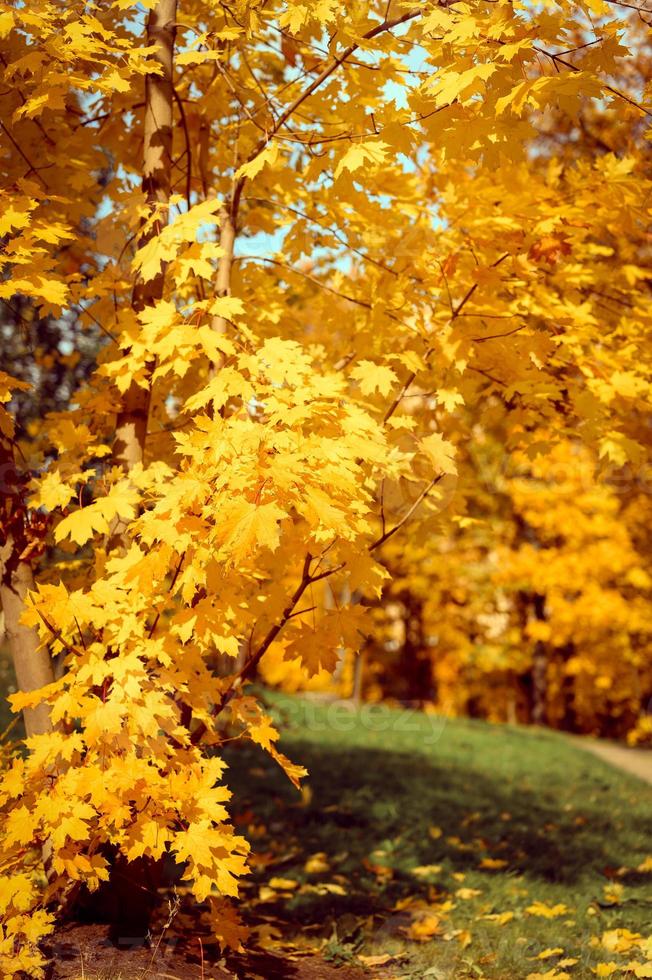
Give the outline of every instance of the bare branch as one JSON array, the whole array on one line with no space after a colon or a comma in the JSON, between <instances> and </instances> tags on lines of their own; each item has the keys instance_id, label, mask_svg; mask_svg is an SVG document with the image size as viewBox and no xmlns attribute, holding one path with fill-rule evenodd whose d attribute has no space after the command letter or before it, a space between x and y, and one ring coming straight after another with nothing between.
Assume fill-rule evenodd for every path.
<instances>
[{"instance_id":1,"label":"bare branch","mask_svg":"<svg viewBox=\"0 0 652 980\"><path fill-rule=\"evenodd\" d=\"M396 525L382 534L379 538L368 546L370 553L383 544L403 527L416 511L420 505L427 497L433 489L443 478L444 474L440 474L433 479L417 498L406 513Z\"/></svg>"}]
</instances>

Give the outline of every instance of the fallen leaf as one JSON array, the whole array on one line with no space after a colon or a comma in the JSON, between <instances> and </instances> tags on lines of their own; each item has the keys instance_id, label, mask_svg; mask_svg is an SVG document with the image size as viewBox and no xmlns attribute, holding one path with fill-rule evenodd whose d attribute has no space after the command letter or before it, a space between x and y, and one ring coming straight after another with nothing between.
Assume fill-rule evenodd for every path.
<instances>
[{"instance_id":1,"label":"fallen leaf","mask_svg":"<svg viewBox=\"0 0 652 980\"><path fill-rule=\"evenodd\" d=\"M457 889L456 893L455 893L457 897L463 900L470 900L482 894L481 890L473 888L464 887L464 888Z\"/></svg>"},{"instance_id":2,"label":"fallen leaf","mask_svg":"<svg viewBox=\"0 0 652 980\"><path fill-rule=\"evenodd\" d=\"M634 961L627 964L627 966L623 969L633 972L637 978L652 978L652 963L639 963Z\"/></svg>"},{"instance_id":3,"label":"fallen leaf","mask_svg":"<svg viewBox=\"0 0 652 980\"><path fill-rule=\"evenodd\" d=\"M494 922L500 925L504 925L514 919L514 911L504 911L506 912L487 914L481 917L485 920Z\"/></svg>"},{"instance_id":4,"label":"fallen leaf","mask_svg":"<svg viewBox=\"0 0 652 980\"><path fill-rule=\"evenodd\" d=\"M497 870L505 868L508 864L507 860L486 857L482 859L479 866L482 869Z\"/></svg>"},{"instance_id":5,"label":"fallen leaf","mask_svg":"<svg viewBox=\"0 0 652 980\"><path fill-rule=\"evenodd\" d=\"M385 953L387 954L373 955L366 955L358 954L358 959L368 968L386 965L399 959L401 957Z\"/></svg>"},{"instance_id":6,"label":"fallen leaf","mask_svg":"<svg viewBox=\"0 0 652 980\"><path fill-rule=\"evenodd\" d=\"M415 867L410 870L410 873L418 877L425 877L439 874L442 870L442 866L438 864L431 864L429 865L423 865Z\"/></svg>"},{"instance_id":7,"label":"fallen leaf","mask_svg":"<svg viewBox=\"0 0 652 980\"><path fill-rule=\"evenodd\" d=\"M613 962L608 963L600 963L594 968L592 968L592 972L598 977L602 978L611 976L614 973L622 969L621 965Z\"/></svg>"},{"instance_id":8,"label":"fallen leaf","mask_svg":"<svg viewBox=\"0 0 652 980\"><path fill-rule=\"evenodd\" d=\"M318 852L307 859L304 865L304 872L311 874L318 874L327 872L331 869L326 854L323 852Z\"/></svg>"},{"instance_id":9,"label":"fallen leaf","mask_svg":"<svg viewBox=\"0 0 652 980\"><path fill-rule=\"evenodd\" d=\"M559 903L552 906L540 901L535 901L524 910L530 915L546 918L555 918L567 914L569 910L566 905Z\"/></svg>"},{"instance_id":10,"label":"fallen leaf","mask_svg":"<svg viewBox=\"0 0 652 980\"><path fill-rule=\"evenodd\" d=\"M570 980L570 974L563 972L558 972L556 968L554 968L544 973L532 973L527 976L526 980Z\"/></svg>"},{"instance_id":11,"label":"fallen leaf","mask_svg":"<svg viewBox=\"0 0 652 980\"><path fill-rule=\"evenodd\" d=\"M290 891L296 889L299 883L295 880L279 877L272 877L269 881L269 886L271 889L283 891Z\"/></svg>"},{"instance_id":12,"label":"fallen leaf","mask_svg":"<svg viewBox=\"0 0 652 980\"><path fill-rule=\"evenodd\" d=\"M406 934L408 938L418 942L426 942L440 931L440 917L432 913L428 913L424 915L421 915L413 921L406 931Z\"/></svg>"},{"instance_id":13,"label":"fallen leaf","mask_svg":"<svg viewBox=\"0 0 652 980\"><path fill-rule=\"evenodd\" d=\"M638 946L642 937L639 933L636 933L624 928L611 929L604 932L601 938L601 944L607 951L617 953L626 952Z\"/></svg>"},{"instance_id":14,"label":"fallen leaf","mask_svg":"<svg viewBox=\"0 0 652 980\"><path fill-rule=\"evenodd\" d=\"M560 946L555 948L548 948L542 951L533 958L540 960L544 960L558 955L563 954L563 950Z\"/></svg>"}]
</instances>

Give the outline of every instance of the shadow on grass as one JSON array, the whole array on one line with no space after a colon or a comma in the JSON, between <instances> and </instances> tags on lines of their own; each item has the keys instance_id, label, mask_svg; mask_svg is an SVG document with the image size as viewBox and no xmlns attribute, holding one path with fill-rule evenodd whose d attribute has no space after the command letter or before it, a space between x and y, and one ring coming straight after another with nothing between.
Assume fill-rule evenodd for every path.
<instances>
[{"instance_id":1,"label":"shadow on grass","mask_svg":"<svg viewBox=\"0 0 652 980\"><path fill-rule=\"evenodd\" d=\"M301 802L281 771L255 749L241 744L230 749L227 780L239 805L261 826L253 841L254 852L275 855L255 879L262 884L273 874L312 884L342 876L344 895L299 894L282 904L286 912L305 922L343 913L368 914L388 908L404 896L427 895L430 886L439 884L436 870L425 880L409 872L416 866L441 865L448 874L477 871L483 859L500 860L501 875L571 887L582 878L602 876L623 863L623 845L613 831L608 784L594 775L578 798L583 809L563 805L555 794L555 782L563 778L563 770L554 772L549 786L545 772L536 777L543 790L533 789L526 769L517 770L512 777L493 777L473 766L453 765L445 756L375 748L326 745L295 739L285 746L293 761L307 767L309 792ZM316 876L303 868L308 857L324 851L330 864L329 872ZM646 826L637 829L652 833L651 817Z\"/></svg>"}]
</instances>

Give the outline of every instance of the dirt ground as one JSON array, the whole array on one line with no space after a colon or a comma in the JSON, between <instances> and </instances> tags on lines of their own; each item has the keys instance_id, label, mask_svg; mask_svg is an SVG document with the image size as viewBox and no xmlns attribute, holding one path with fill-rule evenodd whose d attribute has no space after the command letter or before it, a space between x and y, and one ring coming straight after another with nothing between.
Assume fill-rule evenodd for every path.
<instances>
[{"instance_id":1,"label":"dirt ground","mask_svg":"<svg viewBox=\"0 0 652 980\"><path fill-rule=\"evenodd\" d=\"M51 946L54 963L48 980L369 980L369 973L348 965L334 966L318 956L290 953L283 955L251 950L246 955L224 959L215 946L201 946L197 940L194 948L188 948L176 941L164 941L148 949L119 950L109 944L107 937L107 928L93 925L72 925L57 931Z\"/></svg>"}]
</instances>

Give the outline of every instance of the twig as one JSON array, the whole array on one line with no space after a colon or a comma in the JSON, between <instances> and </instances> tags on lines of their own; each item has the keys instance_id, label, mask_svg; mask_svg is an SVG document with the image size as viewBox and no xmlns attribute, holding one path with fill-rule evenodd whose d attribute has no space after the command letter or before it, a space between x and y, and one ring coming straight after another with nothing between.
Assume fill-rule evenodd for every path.
<instances>
[{"instance_id":1,"label":"twig","mask_svg":"<svg viewBox=\"0 0 652 980\"><path fill-rule=\"evenodd\" d=\"M141 980L148 976L150 972L165 934L170 927L174 919L178 912L180 905L180 901L175 888L174 895L174 903L168 899L168 904L169 912L167 920L163 925L160 934L152 952L151 957L147 966L141 976Z\"/></svg>"},{"instance_id":2,"label":"twig","mask_svg":"<svg viewBox=\"0 0 652 980\"><path fill-rule=\"evenodd\" d=\"M239 672L234 677L229 687L214 706L211 712L212 717L216 718L228 704L242 684L254 670L260 660L286 624L306 589L315 580L310 574L310 567L313 557L308 551L305 557L301 579L282 614L278 622L272 626L260 644ZM194 746L199 742L207 730L206 722L201 722L193 732L191 736L191 742Z\"/></svg>"},{"instance_id":3,"label":"twig","mask_svg":"<svg viewBox=\"0 0 652 980\"><path fill-rule=\"evenodd\" d=\"M399 393L389 407L382 421L386 423L396 410L409 388L416 378L418 371L412 371L403 385ZM452 308L451 316L448 322L450 325L460 316L465 305L470 299L478 287L477 282L470 287L457 306L458 307ZM496 268L508 257L510 253L505 253L492 263L489 268ZM434 348L429 347L424 356L426 363L430 357L434 352Z\"/></svg>"},{"instance_id":4,"label":"twig","mask_svg":"<svg viewBox=\"0 0 652 980\"><path fill-rule=\"evenodd\" d=\"M419 506L432 490L443 478L443 472L433 479L417 498L400 521L395 526L381 534L381 536L374 542L367 547L370 553L383 544L397 532L410 518L415 512Z\"/></svg>"},{"instance_id":5,"label":"twig","mask_svg":"<svg viewBox=\"0 0 652 980\"><path fill-rule=\"evenodd\" d=\"M172 84L172 90L173 96L178 107L185 139L187 160L186 183L186 197L187 209L190 210L191 206L192 166L192 156L191 143L187 120L184 107L175 86Z\"/></svg>"},{"instance_id":6,"label":"twig","mask_svg":"<svg viewBox=\"0 0 652 980\"><path fill-rule=\"evenodd\" d=\"M237 257L236 261L256 261L265 262L274 265L303 278L318 287L346 301L370 310L372 309L372 304L368 302L341 292L331 287L312 276L298 269L279 260L270 257L250 255L241 255ZM391 318L391 313L387 311L387 315Z\"/></svg>"},{"instance_id":7,"label":"twig","mask_svg":"<svg viewBox=\"0 0 652 980\"><path fill-rule=\"evenodd\" d=\"M334 57L330 63L293 101L280 115L269 133L259 141L243 164L251 163L267 146L272 138L296 111L360 46L363 41L373 39L383 33L418 17L423 13L425 8L417 7L392 20L384 20L374 28L364 34L360 41L350 45L339 55ZM232 221L236 225L240 200L247 178L241 175L234 188L232 204ZM441 6L448 5L442 1Z\"/></svg>"},{"instance_id":8,"label":"twig","mask_svg":"<svg viewBox=\"0 0 652 980\"><path fill-rule=\"evenodd\" d=\"M604 89L629 104L636 108L646 116L652 117L652 111L647 109L635 100L619 90L608 84L604 84ZM566 60L560 55L548 51L533 44L533 50L549 58L556 67L559 63L574 72L581 72L581 69Z\"/></svg>"},{"instance_id":9,"label":"twig","mask_svg":"<svg viewBox=\"0 0 652 980\"><path fill-rule=\"evenodd\" d=\"M171 593L175 585L182 566L186 556L186 551L180 557L168 589L168 594ZM161 614L159 610L156 615L154 620L148 632L148 638L151 638L160 619Z\"/></svg>"}]
</instances>

